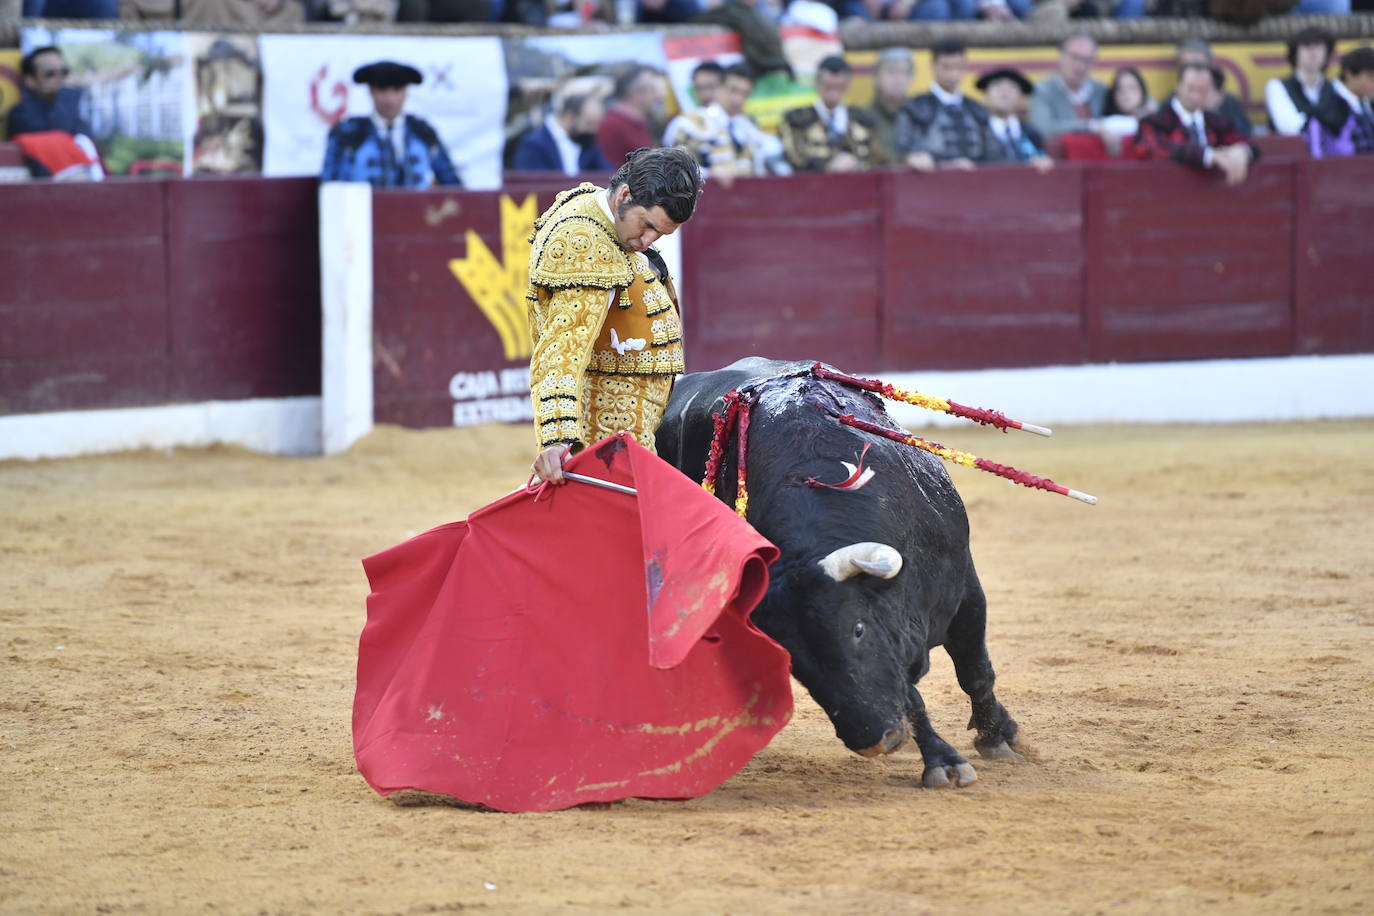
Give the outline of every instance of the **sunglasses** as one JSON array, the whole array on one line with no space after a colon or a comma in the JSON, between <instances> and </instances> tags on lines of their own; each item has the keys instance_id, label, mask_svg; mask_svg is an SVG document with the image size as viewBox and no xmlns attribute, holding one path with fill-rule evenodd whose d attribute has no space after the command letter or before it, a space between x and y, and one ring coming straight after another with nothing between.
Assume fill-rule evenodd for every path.
<instances>
[{"instance_id":1,"label":"sunglasses","mask_svg":"<svg viewBox=\"0 0 1374 916\"><path fill-rule=\"evenodd\" d=\"M63 77L69 76L71 72L69 68L59 68L45 69L40 72L41 77L50 78L59 75Z\"/></svg>"}]
</instances>

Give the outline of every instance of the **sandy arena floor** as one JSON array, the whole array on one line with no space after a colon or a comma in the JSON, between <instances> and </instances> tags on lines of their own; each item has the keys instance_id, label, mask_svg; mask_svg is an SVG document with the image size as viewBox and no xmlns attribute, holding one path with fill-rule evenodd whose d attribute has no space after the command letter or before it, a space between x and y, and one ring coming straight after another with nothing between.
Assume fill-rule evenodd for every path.
<instances>
[{"instance_id":1,"label":"sandy arena floor","mask_svg":"<svg viewBox=\"0 0 1374 916\"><path fill-rule=\"evenodd\" d=\"M922 791L916 752L870 761L847 753L804 693L793 723L741 773L710 796L687 803L636 802L550 814L504 815L445 807L400 807L375 796L353 769L349 730L353 669L367 586L357 559L427 527L459 518L523 480L528 434L524 429L378 431L344 458L288 460L223 449L0 465L0 911L8 913L390 913L604 911L699 913L1371 913L1374 900L1374 422L1283 426L1065 429L1051 441L976 431L940 434L942 440L1100 495L1096 509L955 468L973 523L975 553L990 600L990 645L1004 701L1041 754L1027 764L981 763L972 755L966 703L941 652L923 688L936 726L978 765L981 779L967 790Z\"/></svg>"}]
</instances>

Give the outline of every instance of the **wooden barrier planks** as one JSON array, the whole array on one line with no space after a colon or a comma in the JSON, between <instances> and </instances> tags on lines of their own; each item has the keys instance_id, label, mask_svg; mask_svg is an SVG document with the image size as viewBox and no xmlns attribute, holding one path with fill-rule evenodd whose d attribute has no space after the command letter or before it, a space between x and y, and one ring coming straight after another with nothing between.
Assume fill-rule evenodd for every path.
<instances>
[{"instance_id":1,"label":"wooden barrier planks","mask_svg":"<svg viewBox=\"0 0 1374 916\"><path fill-rule=\"evenodd\" d=\"M167 402L168 304L163 247L163 187L161 183L44 184L3 186L3 217L0 224L0 415L86 407L120 407Z\"/></svg>"},{"instance_id":2,"label":"wooden barrier planks","mask_svg":"<svg viewBox=\"0 0 1374 916\"><path fill-rule=\"evenodd\" d=\"M1295 352L1304 354L1369 352L1374 349L1374 229L1374 161L1369 157L1301 163L1296 167L1297 217L1294 245L1296 327Z\"/></svg>"},{"instance_id":3,"label":"wooden barrier planks","mask_svg":"<svg viewBox=\"0 0 1374 916\"><path fill-rule=\"evenodd\" d=\"M877 366L882 273L877 174L859 175L805 175L784 179L743 179L728 189L709 183L684 237L684 314L689 372L717 368L746 356L760 355L784 359L819 359L840 366Z\"/></svg>"},{"instance_id":4,"label":"wooden barrier planks","mask_svg":"<svg viewBox=\"0 0 1374 916\"><path fill-rule=\"evenodd\" d=\"M171 321L171 399L190 401L308 395L320 393L320 320L317 182L313 179L199 179L167 182L167 264Z\"/></svg>"},{"instance_id":5,"label":"wooden barrier planks","mask_svg":"<svg viewBox=\"0 0 1374 916\"><path fill-rule=\"evenodd\" d=\"M1095 167L1087 175L1086 218L1087 237L1086 318L1092 361L1247 357L1291 353L1293 326L1292 289L1293 161L1260 163L1242 185L1228 189L1217 173L1164 164L1108 164Z\"/></svg>"},{"instance_id":6,"label":"wooden barrier planks","mask_svg":"<svg viewBox=\"0 0 1374 916\"><path fill-rule=\"evenodd\" d=\"M883 176L882 203L883 251L882 369L897 370L1039 365L1083 362L1086 350L1082 319L1082 296L1085 253L1082 231L1083 168L1063 165L1044 176L1023 167L987 167L974 172L943 171L934 174L892 173Z\"/></svg>"}]
</instances>

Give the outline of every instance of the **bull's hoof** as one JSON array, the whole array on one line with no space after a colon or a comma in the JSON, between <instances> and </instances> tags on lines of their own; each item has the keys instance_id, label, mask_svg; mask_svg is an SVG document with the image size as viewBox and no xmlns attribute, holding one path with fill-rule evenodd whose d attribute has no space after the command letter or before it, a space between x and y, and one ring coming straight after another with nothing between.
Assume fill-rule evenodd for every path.
<instances>
[{"instance_id":1,"label":"bull's hoof","mask_svg":"<svg viewBox=\"0 0 1374 916\"><path fill-rule=\"evenodd\" d=\"M1026 758L1035 756L1035 752L1029 743L1019 735L1012 735L1009 739L986 743L978 742L973 743L983 758L992 761L1022 761Z\"/></svg>"},{"instance_id":2,"label":"bull's hoof","mask_svg":"<svg viewBox=\"0 0 1374 916\"><path fill-rule=\"evenodd\" d=\"M1024 761L1025 757L1010 747L1007 742L1003 741L991 746L975 746L982 758L993 760L1001 760Z\"/></svg>"},{"instance_id":3,"label":"bull's hoof","mask_svg":"<svg viewBox=\"0 0 1374 916\"><path fill-rule=\"evenodd\" d=\"M968 786L977 780L977 774L972 765L966 762L961 762L954 765L938 765L926 768L923 774L923 785L927 788L939 788L962 787Z\"/></svg>"}]
</instances>

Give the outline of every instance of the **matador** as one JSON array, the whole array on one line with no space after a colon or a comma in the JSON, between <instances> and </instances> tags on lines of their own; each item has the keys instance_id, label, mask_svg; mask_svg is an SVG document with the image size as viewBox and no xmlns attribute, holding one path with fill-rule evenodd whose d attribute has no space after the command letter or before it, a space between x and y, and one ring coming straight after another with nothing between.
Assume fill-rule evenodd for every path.
<instances>
[{"instance_id":1,"label":"matador","mask_svg":"<svg viewBox=\"0 0 1374 916\"><path fill-rule=\"evenodd\" d=\"M604 189L587 182L558 195L553 205L535 223L526 296L532 342L531 387L538 451L534 464L535 475L551 483L562 483L561 459L607 436L627 431L650 450L676 375L684 369L681 317L673 284L662 257L650 246L661 237L671 234L692 215L703 181L694 158L680 149L646 149L633 152Z\"/></svg>"}]
</instances>

